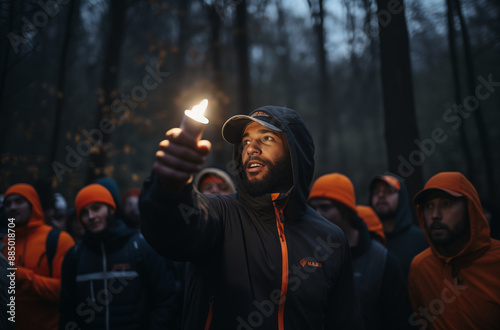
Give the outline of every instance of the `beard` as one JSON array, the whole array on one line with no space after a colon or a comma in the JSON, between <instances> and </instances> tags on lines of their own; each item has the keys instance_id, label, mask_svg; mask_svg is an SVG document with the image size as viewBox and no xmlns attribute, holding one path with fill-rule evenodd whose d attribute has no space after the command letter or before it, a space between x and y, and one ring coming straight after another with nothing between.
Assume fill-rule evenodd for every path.
<instances>
[{"instance_id":1,"label":"beard","mask_svg":"<svg viewBox=\"0 0 500 330\"><path fill-rule=\"evenodd\" d=\"M249 180L248 175L245 170L242 177L242 184L244 189L250 196L255 197L269 193L285 192L291 188L293 181L293 176L291 163L291 159L289 153L285 153L284 157L276 161L276 163L258 158L259 161L265 164L268 169L268 173L260 179ZM256 159L256 158L249 157L242 168L246 169L249 162Z\"/></svg>"},{"instance_id":2,"label":"beard","mask_svg":"<svg viewBox=\"0 0 500 330\"><path fill-rule=\"evenodd\" d=\"M443 224L432 224L428 229L430 239L433 244L438 247L445 247L449 245L461 237L468 233L467 232L466 228L451 228ZM433 228L443 230L445 231L445 234L434 234L432 231Z\"/></svg>"},{"instance_id":3,"label":"beard","mask_svg":"<svg viewBox=\"0 0 500 330\"><path fill-rule=\"evenodd\" d=\"M394 219L396 215L396 210L387 210L387 211L379 213L377 213L377 214L382 222L383 221L389 219Z\"/></svg>"}]
</instances>

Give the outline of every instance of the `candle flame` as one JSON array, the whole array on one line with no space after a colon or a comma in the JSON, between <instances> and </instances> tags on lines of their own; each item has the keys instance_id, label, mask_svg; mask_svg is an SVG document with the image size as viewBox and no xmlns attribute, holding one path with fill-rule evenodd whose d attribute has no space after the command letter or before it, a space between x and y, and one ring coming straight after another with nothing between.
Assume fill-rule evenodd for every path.
<instances>
[{"instance_id":1,"label":"candle flame","mask_svg":"<svg viewBox=\"0 0 500 330\"><path fill-rule=\"evenodd\" d=\"M196 121L200 122L201 123L208 124L208 120L204 115L206 109L208 104L208 100L204 98L204 100L199 103L201 104L196 105L190 110L185 110L185 115L191 118Z\"/></svg>"},{"instance_id":2,"label":"candle flame","mask_svg":"<svg viewBox=\"0 0 500 330\"><path fill-rule=\"evenodd\" d=\"M200 104L194 106L191 111L197 116L203 116L208 104L208 100L206 99L205 99L201 101Z\"/></svg>"}]
</instances>

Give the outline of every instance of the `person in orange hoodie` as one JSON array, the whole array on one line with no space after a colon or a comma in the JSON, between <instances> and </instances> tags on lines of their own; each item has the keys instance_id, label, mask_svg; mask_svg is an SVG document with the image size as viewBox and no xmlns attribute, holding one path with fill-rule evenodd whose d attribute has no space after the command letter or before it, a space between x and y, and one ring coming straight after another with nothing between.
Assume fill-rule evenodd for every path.
<instances>
[{"instance_id":1,"label":"person in orange hoodie","mask_svg":"<svg viewBox=\"0 0 500 330\"><path fill-rule=\"evenodd\" d=\"M415 197L414 201L417 205L417 214L419 222L430 244L428 248L414 258L411 265L408 284L410 297L414 312L409 319L410 323L423 329L498 329L500 322L500 242L490 238L490 231L474 186L460 172L441 172L432 177Z\"/></svg>"},{"instance_id":2,"label":"person in orange hoodie","mask_svg":"<svg viewBox=\"0 0 500 330\"><path fill-rule=\"evenodd\" d=\"M59 317L58 305L60 296L60 289L61 267L66 251L73 246L74 242L70 235L64 232L60 232L54 257L50 267L48 263L46 253L46 242L48 234L53 228L45 224L43 212L38 194L32 186L27 184L15 184L6 191L4 203L7 218L14 218L15 228L15 244L16 260L14 265L17 269L15 273L16 277L15 298L16 308L15 321L16 329L57 329ZM2 242L8 245L8 234ZM7 257L7 249L3 249L3 255ZM52 269L52 276L49 275Z\"/></svg>"}]
</instances>

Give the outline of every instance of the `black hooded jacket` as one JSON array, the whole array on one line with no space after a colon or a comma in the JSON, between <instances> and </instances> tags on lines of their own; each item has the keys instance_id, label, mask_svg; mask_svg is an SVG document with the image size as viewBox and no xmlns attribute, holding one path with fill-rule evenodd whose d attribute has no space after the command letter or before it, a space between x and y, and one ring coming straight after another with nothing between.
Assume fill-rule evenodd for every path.
<instances>
[{"instance_id":1,"label":"black hooded jacket","mask_svg":"<svg viewBox=\"0 0 500 330\"><path fill-rule=\"evenodd\" d=\"M160 186L154 175L144 181L140 204L144 236L157 251L171 258L190 261L186 284L184 329L362 329L362 322L355 296L351 259L348 244L341 230L306 205L306 199L314 168L314 145L308 130L298 115L291 109L267 106L257 110L267 112L278 121L286 135L291 155L294 184L288 193L280 195L275 199L269 194L253 198L244 193L241 184L241 178L237 175L238 194L225 196L217 195L199 195L189 184L179 195L168 195ZM228 166L229 172L241 172L241 146L235 146L234 159Z\"/></svg>"},{"instance_id":2,"label":"black hooded jacket","mask_svg":"<svg viewBox=\"0 0 500 330\"><path fill-rule=\"evenodd\" d=\"M386 246L388 250L395 254L398 259L405 279L407 280L411 262L415 256L427 248L429 245L423 232L420 227L414 224L412 214L409 195L406 185L402 179L394 174L389 174L400 182L400 187L398 203L395 216L393 231L391 232L385 232L386 238ZM370 190L369 205L373 207L371 189Z\"/></svg>"},{"instance_id":3,"label":"black hooded jacket","mask_svg":"<svg viewBox=\"0 0 500 330\"><path fill-rule=\"evenodd\" d=\"M61 315L59 325L61 329L163 329L173 327L176 321L176 293L173 275L167 271L164 259L154 251L140 234L129 228L120 220L114 220L103 232L96 234L87 232L82 241L68 251L63 262L62 274L60 310Z\"/></svg>"},{"instance_id":4,"label":"black hooded jacket","mask_svg":"<svg viewBox=\"0 0 500 330\"><path fill-rule=\"evenodd\" d=\"M411 313L411 309L407 289L406 280L403 276L397 257L378 242L371 238L366 225L360 217L354 217L353 221L354 227L359 230L358 244L351 248L355 283L365 327L368 330L382 329L387 330L397 330L412 329L408 322L408 318Z\"/></svg>"}]
</instances>

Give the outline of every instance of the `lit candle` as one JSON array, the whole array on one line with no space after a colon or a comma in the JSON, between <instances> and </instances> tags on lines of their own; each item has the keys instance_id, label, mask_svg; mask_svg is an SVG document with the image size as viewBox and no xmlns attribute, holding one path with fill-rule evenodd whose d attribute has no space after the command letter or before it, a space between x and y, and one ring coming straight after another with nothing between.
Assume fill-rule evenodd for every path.
<instances>
[{"instance_id":1,"label":"lit candle","mask_svg":"<svg viewBox=\"0 0 500 330\"><path fill-rule=\"evenodd\" d=\"M203 133L205 126L210 122L204 115L206 108L207 108L208 100L204 99L201 103L195 106L190 110L185 110L184 115L180 127L181 129L198 140L200 139Z\"/></svg>"}]
</instances>

